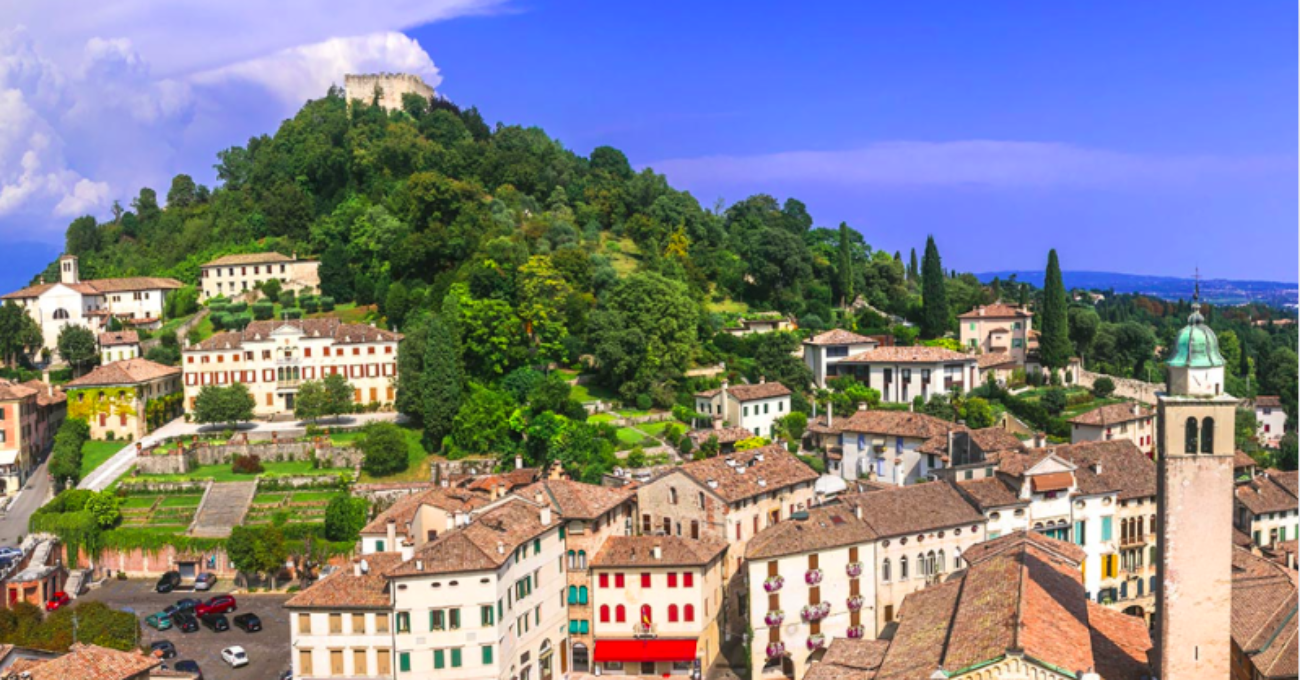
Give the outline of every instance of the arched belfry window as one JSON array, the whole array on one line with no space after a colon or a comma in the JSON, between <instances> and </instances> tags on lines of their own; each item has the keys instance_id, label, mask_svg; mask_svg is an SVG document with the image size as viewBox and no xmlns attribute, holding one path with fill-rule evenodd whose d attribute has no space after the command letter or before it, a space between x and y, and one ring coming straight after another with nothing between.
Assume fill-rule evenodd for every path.
<instances>
[{"instance_id":1,"label":"arched belfry window","mask_svg":"<svg viewBox=\"0 0 1300 680\"><path fill-rule=\"evenodd\" d=\"M1208 454L1213 453L1214 439L1214 430L1215 424L1213 418L1207 417L1202 420L1201 429L1201 443L1200 452Z\"/></svg>"},{"instance_id":2,"label":"arched belfry window","mask_svg":"<svg viewBox=\"0 0 1300 680\"><path fill-rule=\"evenodd\" d=\"M1190 417L1186 420L1185 431L1185 452L1191 454L1197 453L1198 449L1198 426L1196 418Z\"/></svg>"}]
</instances>

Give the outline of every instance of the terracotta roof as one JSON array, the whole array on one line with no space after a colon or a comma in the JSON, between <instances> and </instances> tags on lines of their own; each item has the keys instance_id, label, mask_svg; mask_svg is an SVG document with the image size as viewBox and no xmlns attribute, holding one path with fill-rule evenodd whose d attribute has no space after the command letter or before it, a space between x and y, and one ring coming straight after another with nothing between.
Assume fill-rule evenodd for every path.
<instances>
[{"instance_id":1,"label":"terracotta roof","mask_svg":"<svg viewBox=\"0 0 1300 680\"><path fill-rule=\"evenodd\" d=\"M1102 668L1106 680L1136 680L1147 668L1147 654L1152 645L1141 619L1122 620L1120 615L1088 601L1078 565L1085 555L1080 547L1035 533L1016 532L972 547L962 554L969 566L943 583L908 595L900 612L900 623L876 678L884 680L929 678L937 668L955 674L976 665L1001 659L1010 649L1021 650L1029 662L1067 669Z\"/></svg>"},{"instance_id":2,"label":"terracotta roof","mask_svg":"<svg viewBox=\"0 0 1300 680\"><path fill-rule=\"evenodd\" d=\"M481 514L466 526L445 533L420 547L411 559L389 570L386 574L391 577L487 570L496 569L507 561L518 546L542 534L558 524L556 517L552 517L550 524L541 524L541 510L532 503L517 497L508 497L505 502Z\"/></svg>"},{"instance_id":3,"label":"terracotta roof","mask_svg":"<svg viewBox=\"0 0 1300 680\"><path fill-rule=\"evenodd\" d=\"M237 349L246 341L270 341L272 331L288 326L301 329L304 335L310 337L332 337L335 344L355 344L377 342L390 342L402 340L401 334L363 324L344 323L334 316L308 319L252 321L243 331L230 331L217 333L193 346L187 347L184 351Z\"/></svg>"},{"instance_id":4,"label":"terracotta roof","mask_svg":"<svg viewBox=\"0 0 1300 680\"><path fill-rule=\"evenodd\" d=\"M1239 469L1258 466L1257 462L1248 454L1240 450L1234 450L1234 469Z\"/></svg>"},{"instance_id":5,"label":"terracotta roof","mask_svg":"<svg viewBox=\"0 0 1300 680\"><path fill-rule=\"evenodd\" d=\"M927 439L940 435L944 435L951 430L958 429L959 425L926 414L903 411L869 410L854 411L848 418L837 419L836 425L840 431L857 432L880 435Z\"/></svg>"},{"instance_id":6,"label":"terracotta roof","mask_svg":"<svg viewBox=\"0 0 1300 680\"><path fill-rule=\"evenodd\" d=\"M536 481L540 475L540 470L536 468L517 468L501 473L496 473L469 478L461 483L461 487L474 491L489 493L495 487L504 486L507 493L518 487L527 485Z\"/></svg>"},{"instance_id":7,"label":"terracotta roof","mask_svg":"<svg viewBox=\"0 0 1300 680\"><path fill-rule=\"evenodd\" d=\"M1056 491L1068 489L1074 484L1074 475L1070 472L1055 472L1053 473L1041 474L1030 477L1033 491L1038 492Z\"/></svg>"},{"instance_id":8,"label":"terracotta roof","mask_svg":"<svg viewBox=\"0 0 1300 680\"><path fill-rule=\"evenodd\" d=\"M953 362L976 362L975 356L954 351L940 347L916 346L895 346L891 347L880 347L855 354L843 359L838 363L930 363Z\"/></svg>"},{"instance_id":9,"label":"terracotta roof","mask_svg":"<svg viewBox=\"0 0 1300 680\"><path fill-rule=\"evenodd\" d=\"M0 379L0 401L10 401L26 399L37 394L38 390L34 389L26 384L14 382L4 379Z\"/></svg>"},{"instance_id":10,"label":"terracotta roof","mask_svg":"<svg viewBox=\"0 0 1300 680\"><path fill-rule=\"evenodd\" d=\"M1017 505L1028 505L1029 501L1021 499L1013 488L999 475L977 479L956 481L957 488L982 511Z\"/></svg>"},{"instance_id":11,"label":"terracotta roof","mask_svg":"<svg viewBox=\"0 0 1300 680\"><path fill-rule=\"evenodd\" d=\"M999 427L989 427L972 430L970 434L975 443L986 453L1009 451L1022 451L1026 450L1024 443L1012 433Z\"/></svg>"},{"instance_id":12,"label":"terracotta roof","mask_svg":"<svg viewBox=\"0 0 1300 680\"><path fill-rule=\"evenodd\" d=\"M184 284L174 279L157 277L128 277L120 278L89 280L73 284L51 283L36 284L2 296L0 299L17 299L38 297L57 285L62 285L84 295L100 295L108 293L149 290L168 290L181 288Z\"/></svg>"},{"instance_id":13,"label":"terracotta roof","mask_svg":"<svg viewBox=\"0 0 1300 680\"><path fill-rule=\"evenodd\" d=\"M840 500L850 508L861 507L863 521L882 538L918 533L965 525L984 525L986 520L953 486L945 482L927 482L912 485L843 496Z\"/></svg>"},{"instance_id":14,"label":"terracotta roof","mask_svg":"<svg viewBox=\"0 0 1300 680\"><path fill-rule=\"evenodd\" d=\"M226 255L205 263L202 267L261 264L270 263L284 263L293 262L295 259L276 252L263 252L261 253L238 254Z\"/></svg>"},{"instance_id":15,"label":"terracotta roof","mask_svg":"<svg viewBox=\"0 0 1300 680\"><path fill-rule=\"evenodd\" d=\"M767 527L751 538L747 545L746 559L763 559L791 555L865 543L876 539L876 533L868 524L857 518L853 508L839 503L814 507L809 510L806 519L788 519Z\"/></svg>"},{"instance_id":16,"label":"terracotta roof","mask_svg":"<svg viewBox=\"0 0 1300 680\"><path fill-rule=\"evenodd\" d=\"M364 535L386 535L388 519L394 519L398 535L408 536L408 524L412 522L421 506L428 505L453 513L458 512L467 513L485 505L490 501L480 495L462 490L447 489L438 487L402 497L386 510L378 515L359 532Z\"/></svg>"},{"instance_id":17,"label":"terracotta roof","mask_svg":"<svg viewBox=\"0 0 1300 680\"><path fill-rule=\"evenodd\" d=\"M830 643L822 660L812 665L804 676L804 680L872 680L883 661L890 644L888 640L854 639L837 637Z\"/></svg>"},{"instance_id":18,"label":"terracotta roof","mask_svg":"<svg viewBox=\"0 0 1300 680\"><path fill-rule=\"evenodd\" d=\"M871 343L876 342L872 339L843 329L833 329L816 335L804 341L804 344L811 345L841 345Z\"/></svg>"},{"instance_id":19,"label":"terracotta roof","mask_svg":"<svg viewBox=\"0 0 1300 680\"><path fill-rule=\"evenodd\" d=\"M1296 575L1294 571L1240 548L1233 551L1232 611L1231 635L1235 643L1247 656L1261 676L1267 678L1295 677L1298 660L1297 647L1298 634L1296 617L1297 601Z\"/></svg>"},{"instance_id":20,"label":"terracotta roof","mask_svg":"<svg viewBox=\"0 0 1300 680\"><path fill-rule=\"evenodd\" d=\"M741 402L791 395L791 391L780 382L763 382L758 384L742 384L729 387L728 394Z\"/></svg>"},{"instance_id":21,"label":"terracotta roof","mask_svg":"<svg viewBox=\"0 0 1300 680\"><path fill-rule=\"evenodd\" d=\"M98 337L98 344L102 347L121 345L139 344L138 332L134 331L101 332Z\"/></svg>"},{"instance_id":22,"label":"terracotta roof","mask_svg":"<svg viewBox=\"0 0 1300 680\"><path fill-rule=\"evenodd\" d=\"M1016 358L1009 354L1001 352L990 352L979 355L976 360L978 367L982 369L1011 364L1014 365L1018 363Z\"/></svg>"},{"instance_id":23,"label":"terracotta roof","mask_svg":"<svg viewBox=\"0 0 1300 680\"><path fill-rule=\"evenodd\" d=\"M758 448L686 463L678 469L729 503L733 503L764 493L769 493L801 483L810 483L816 480L818 474L778 443Z\"/></svg>"},{"instance_id":24,"label":"terracotta roof","mask_svg":"<svg viewBox=\"0 0 1300 680\"><path fill-rule=\"evenodd\" d=\"M386 571L400 565L402 561L401 554L396 552L369 553L353 559L348 565L296 594L283 605L287 608L318 608L335 609L343 607L354 608L390 608L391 596L387 589ZM364 561L366 565L366 572L356 576L355 566Z\"/></svg>"},{"instance_id":25,"label":"terracotta roof","mask_svg":"<svg viewBox=\"0 0 1300 680\"><path fill-rule=\"evenodd\" d=\"M958 318L963 319L983 318L988 319L1019 318L1029 318L1034 315L1025 309L1003 304L992 304L994 305L981 306L960 315Z\"/></svg>"},{"instance_id":26,"label":"terracotta roof","mask_svg":"<svg viewBox=\"0 0 1300 680\"><path fill-rule=\"evenodd\" d=\"M145 655L137 651L125 652L90 644L74 643L66 654L46 661L42 661L25 667L31 680L126 680L137 677L162 664L163 660Z\"/></svg>"},{"instance_id":27,"label":"terracotta roof","mask_svg":"<svg viewBox=\"0 0 1300 680\"><path fill-rule=\"evenodd\" d=\"M1154 410L1135 402L1106 405L1081 414L1067 421L1074 424L1103 427L1148 418L1153 418L1155 414Z\"/></svg>"},{"instance_id":28,"label":"terracotta roof","mask_svg":"<svg viewBox=\"0 0 1300 680\"><path fill-rule=\"evenodd\" d=\"M180 375L181 368L161 364L142 358L133 358L98 366L90 372L65 384L64 389L99 386L132 385L164 377Z\"/></svg>"},{"instance_id":29,"label":"terracotta roof","mask_svg":"<svg viewBox=\"0 0 1300 680\"><path fill-rule=\"evenodd\" d=\"M589 484L565 479L547 479L519 489L513 493L523 498L535 501L538 493L542 494L541 501L550 503L564 519L576 519L595 520L636 496L635 491L624 487L615 488Z\"/></svg>"},{"instance_id":30,"label":"terracotta roof","mask_svg":"<svg viewBox=\"0 0 1300 680\"><path fill-rule=\"evenodd\" d=\"M1083 442L1078 444L1058 446L1048 450L1053 454L1075 465L1081 491L1085 493L1098 493L1111 490L1117 490L1119 501L1156 496L1156 464L1129 439L1116 439L1107 441ZM1100 464L1100 473L1092 468ZM1089 484L1095 478L1097 482L1095 486Z\"/></svg>"},{"instance_id":31,"label":"terracotta roof","mask_svg":"<svg viewBox=\"0 0 1300 680\"><path fill-rule=\"evenodd\" d=\"M36 391L38 405L43 406L47 406L57 403L66 402L66 394L59 386L55 386L51 389L50 385L37 379L32 379L21 384Z\"/></svg>"},{"instance_id":32,"label":"terracotta roof","mask_svg":"<svg viewBox=\"0 0 1300 680\"><path fill-rule=\"evenodd\" d=\"M715 538L694 539L675 536L611 536L591 561L592 568L629 567L706 566L718 557L728 546L726 541ZM654 557L654 548L659 548L661 557Z\"/></svg>"},{"instance_id":33,"label":"terracotta roof","mask_svg":"<svg viewBox=\"0 0 1300 680\"><path fill-rule=\"evenodd\" d=\"M719 444L732 444L754 436L753 432L743 427L734 426L728 427L699 429L690 431L687 435L696 447L706 442L712 437L717 437Z\"/></svg>"},{"instance_id":34,"label":"terracotta roof","mask_svg":"<svg viewBox=\"0 0 1300 680\"><path fill-rule=\"evenodd\" d=\"M1263 407L1274 408L1281 408L1282 406L1279 396L1257 396L1254 400L1254 406L1257 408Z\"/></svg>"},{"instance_id":35,"label":"terracotta roof","mask_svg":"<svg viewBox=\"0 0 1300 680\"><path fill-rule=\"evenodd\" d=\"M1296 471L1286 472L1275 470L1269 470L1255 476L1249 482L1235 486L1236 500L1251 513L1255 515L1293 510L1297 507L1297 498L1295 488Z\"/></svg>"}]
</instances>

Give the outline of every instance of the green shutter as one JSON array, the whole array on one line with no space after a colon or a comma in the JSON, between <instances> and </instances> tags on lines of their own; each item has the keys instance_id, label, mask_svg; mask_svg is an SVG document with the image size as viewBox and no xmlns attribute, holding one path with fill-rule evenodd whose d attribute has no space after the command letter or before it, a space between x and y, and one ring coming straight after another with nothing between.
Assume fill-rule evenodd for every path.
<instances>
[{"instance_id":1,"label":"green shutter","mask_svg":"<svg viewBox=\"0 0 1300 680\"><path fill-rule=\"evenodd\" d=\"M503 603L500 598L497 603L497 620L504 620L504 610Z\"/></svg>"},{"instance_id":2,"label":"green shutter","mask_svg":"<svg viewBox=\"0 0 1300 680\"><path fill-rule=\"evenodd\" d=\"M541 539L537 537L534 541L534 550L536 553L540 553L542 549L541 544Z\"/></svg>"},{"instance_id":3,"label":"green shutter","mask_svg":"<svg viewBox=\"0 0 1300 680\"><path fill-rule=\"evenodd\" d=\"M459 629L461 625L460 609L456 608L450 610L450 629Z\"/></svg>"},{"instance_id":4,"label":"green shutter","mask_svg":"<svg viewBox=\"0 0 1300 680\"><path fill-rule=\"evenodd\" d=\"M565 526L561 525L559 529L559 539L564 540L566 536L566 530Z\"/></svg>"},{"instance_id":5,"label":"green shutter","mask_svg":"<svg viewBox=\"0 0 1300 680\"><path fill-rule=\"evenodd\" d=\"M377 548L376 552L385 552L385 544L384 540L378 540L376 543L376 548Z\"/></svg>"},{"instance_id":6,"label":"green shutter","mask_svg":"<svg viewBox=\"0 0 1300 680\"><path fill-rule=\"evenodd\" d=\"M579 622L580 626L580 631L579 629L580 634L587 634L589 631L589 620L582 620Z\"/></svg>"},{"instance_id":7,"label":"green shutter","mask_svg":"<svg viewBox=\"0 0 1300 680\"><path fill-rule=\"evenodd\" d=\"M443 650L434 650L433 654L434 664L434 669L442 669L445 665L445 661L444 654Z\"/></svg>"},{"instance_id":8,"label":"green shutter","mask_svg":"<svg viewBox=\"0 0 1300 680\"><path fill-rule=\"evenodd\" d=\"M451 651L451 666L454 668L458 668L462 666L462 657L460 648L453 648Z\"/></svg>"},{"instance_id":9,"label":"green shutter","mask_svg":"<svg viewBox=\"0 0 1300 680\"><path fill-rule=\"evenodd\" d=\"M485 665L491 665L493 662L493 646L487 645L482 647L482 663Z\"/></svg>"},{"instance_id":10,"label":"green shutter","mask_svg":"<svg viewBox=\"0 0 1300 680\"><path fill-rule=\"evenodd\" d=\"M397 616L397 624L398 632L410 632L410 612L399 612Z\"/></svg>"},{"instance_id":11,"label":"green shutter","mask_svg":"<svg viewBox=\"0 0 1300 680\"><path fill-rule=\"evenodd\" d=\"M494 624L493 609L491 605L481 607L481 626L489 626Z\"/></svg>"},{"instance_id":12,"label":"green shutter","mask_svg":"<svg viewBox=\"0 0 1300 680\"><path fill-rule=\"evenodd\" d=\"M399 655L399 670L403 672L407 672L411 671L410 656L408 652L401 652Z\"/></svg>"},{"instance_id":13,"label":"green shutter","mask_svg":"<svg viewBox=\"0 0 1300 680\"><path fill-rule=\"evenodd\" d=\"M1106 541L1112 540L1112 517L1102 517L1102 533L1101 540Z\"/></svg>"},{"instance_id":14,"label":"green shutter","mask_svg":"<svg viewBox=\"0 0 1300 680\"><path fill-rule=\"evenodd\" d=\"M1074 542L1079 545L1085 545L1085 521L1077 521L1074 525L1075 538Z\"/></svg>"}]
</instances>

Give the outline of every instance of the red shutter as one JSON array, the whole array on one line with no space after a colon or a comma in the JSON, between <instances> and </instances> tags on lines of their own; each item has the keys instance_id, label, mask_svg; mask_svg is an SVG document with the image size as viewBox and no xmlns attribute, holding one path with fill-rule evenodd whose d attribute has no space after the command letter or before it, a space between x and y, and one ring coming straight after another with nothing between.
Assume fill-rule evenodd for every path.
<instances>
[{"instance_id":1,"label":"red shutter","mask_svg":"<svg viewBox=\"0 0 1300 680\"><path fill-rule=\"evenodd\" d=\"M263 369L263 382L270 382L274 380L274 369Z\"/></svg>"}]
</instances>

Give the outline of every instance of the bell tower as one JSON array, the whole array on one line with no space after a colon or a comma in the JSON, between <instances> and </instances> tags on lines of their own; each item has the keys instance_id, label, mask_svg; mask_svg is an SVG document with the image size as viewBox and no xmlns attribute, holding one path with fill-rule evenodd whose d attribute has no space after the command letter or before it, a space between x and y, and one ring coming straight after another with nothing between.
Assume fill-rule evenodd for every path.
<instances>
[{"instance_id":1,"label":"bell tower","mask_svg":"<svg viewBox=\"0 0 1300 680\"><path fill-rule=\"evenodd\" d=\"M78 261L77 256L70 254L64 254L59 258L60 282L64 284L75 284L80 283Z\"/></svg>"},{"instance_id":2,"label":"bell tower","mask_svg":"<svg viewBox=\"0 0 1300 680\"><path fill-rule=\"evenodd\" d=\"M1199 308L1199 284L1187 325L1181 330L1168 365L1167 392L1158 396L1158 468L1157 485L1158 547L1155 627L1152 666L1158 680L1226 680L1230 677L1231 581L1234 425L1236 400L1224 392L1224 364L1214 332L1205 324Z\"/></svg>"}]
</instances>

